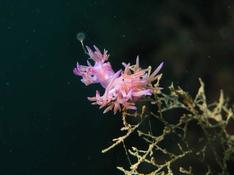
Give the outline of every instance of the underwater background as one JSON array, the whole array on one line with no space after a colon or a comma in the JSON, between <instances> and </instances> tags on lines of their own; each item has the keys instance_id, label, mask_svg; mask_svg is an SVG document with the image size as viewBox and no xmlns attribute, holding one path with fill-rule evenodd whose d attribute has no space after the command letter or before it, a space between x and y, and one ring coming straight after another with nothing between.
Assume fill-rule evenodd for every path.
<instances>
[{"instance_id":1,"label":"underwater background","mask_svg":"<svg viewBox=\"0 0 234 175\"><path fill-rule=\"evenodd\" d=\"M98 107L90 105L87 97L93 95L98 86L85 87L72 72L77 62L85 63L87 58L76 38L78 31L86 34L85 44L98 46L102 51L105 47L109 52L114 71L120 69L122 61L134 63L138 54L140 58L140 62L143 67L150 65L155 68L164 60L163 75L161 86L166 88L171 82L182 87L192 94L196 94L199 85L198 78L202 78L206 85L206 94L210 101L218 98L219 90L223 89L226 96L230 97L230 103L234 102L233 76L234 72L234 2L230 0L192 0L188 1L182 0L171 1L167 0L130 1L87 0L31 1L27 0L15 1L0 0L0 24L1 46L0 59L0 175L41 175L58 174L77 175L81 174L94 175L101 175L119 174L115 167L126 158L120 148L106 154L102 154L101 150L108 145L113 137L118 135L121 122L120 118L112 113L102 114ZM230 175L233 170L233 159L229 163ZM229 130L234 134L233 123Z\"/></svg>"}]
</instances>

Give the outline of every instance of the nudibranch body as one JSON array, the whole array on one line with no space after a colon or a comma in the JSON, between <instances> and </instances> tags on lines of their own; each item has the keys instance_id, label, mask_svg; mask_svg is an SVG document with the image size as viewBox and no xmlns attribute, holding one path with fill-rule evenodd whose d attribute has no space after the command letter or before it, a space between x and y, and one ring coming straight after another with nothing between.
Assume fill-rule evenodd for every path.
<instances>
[{"instance_id":1,"label":"nudibranch body","mask_svg":"<svg viewBox=\"0 0 234 175\"><path fill-rule=\"evenodd\" d=\"M86 85L88 85L96 83L100 83L105 90L104 94L101 96L99 91L96 91L96 96L87 98L93 103L91 104L96 104L100 106L100 108L106 107L103 113L113 110L115 114L118 111L130 109L131 110L137 110L135 102L144 96L151 96L155 90L161 90L157 83L153 86L153 82L160 80L161 75L158 75L158 73L164 64L162 62L155 71L151 74L151 67L144 69L140 68L139 63L139 57L137 57L135 65L123 63L124 67L124 70L120 70L116 72L114 72L111 66L110 62L108 62L109 55L105 49L103 53L95 46L94 47L95 51L93 51L88 47L86 47L89 55L90 59L94 61L94 65L92 67L91 62L87 61L87 66L77 64L76 68L73 70L74 74L82 77L81 81Z\"/></svg>"}]
</instances>

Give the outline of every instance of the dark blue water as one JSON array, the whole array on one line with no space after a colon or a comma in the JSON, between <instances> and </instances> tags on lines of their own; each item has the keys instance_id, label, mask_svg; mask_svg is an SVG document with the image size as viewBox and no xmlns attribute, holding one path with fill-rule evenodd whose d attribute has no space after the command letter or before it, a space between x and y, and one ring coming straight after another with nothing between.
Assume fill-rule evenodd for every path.
<instances>
[{"instance_id":1,"label":"dark blue water","mask_svg":"<svg viewBox=\"0 0 234 175\"><path fill-rule=\"evenodd\" d=\"M109 49L114 70L120 69L122 61L133 63L139 54L142 66L151 65L155 67L162 61L166 62L163 70L164 76L161 84L166 87L172 80L194 94L198 85L198 77L203 78L206 83L208 98L213 99L217 97L220 88L224 89L225 93L233 103L234 95L233 85L234 63L234 49L233 14L234 4L231 0L217 1L210 1L195 0L189 1L158 1L154 0L146 1L124 1L91 0L77 1L73 0L63 1L31 1L25 0L17 1L0 0L0 34L1 38L0 67L0 175L35 175L64 174L69 175L86 174L90 175L117 174L116 165L122 162L123 156L120 148L105 155L101 154L101 149L110 144L111 138L117 135L121 121L118 116L114 116L110 113L105 115L86 100L87 96L92 96L97 86L85 87L78 78L73 75L72 70L77 61L84 63L86 57L79 43L76 39L76 34L81 31L86 34L85 43L89 45L95 44L101 49Z\"/></svg>"}]
</instances>

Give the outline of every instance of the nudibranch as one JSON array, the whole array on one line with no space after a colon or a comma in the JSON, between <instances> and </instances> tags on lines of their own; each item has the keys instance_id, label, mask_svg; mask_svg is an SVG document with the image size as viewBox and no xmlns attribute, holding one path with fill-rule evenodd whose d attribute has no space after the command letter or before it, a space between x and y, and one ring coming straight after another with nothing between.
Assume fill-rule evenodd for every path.
<instances>
[{"instance_id":1,"label":"nudibranch","mask_svg":"<svg viewBox=\"0 0 234 175\"><path fill-rule=\"evenodd\" d=\"M80 65L78 62L73 71L75 75L83 77L81 80L86 86L91 84L98 83L106 90L102 96L99 91L96 91L96 96L87 98L93 103L91 104L96 104L100 106L100 108L106 108L103 113L113 110L115 114L117 111L128 110L136 110L136 103L141 97L146 96L150 96L156 91L161 91L158 83L162 74L158 74L163 66L162 62L151 74L151 66L143 70L139 65L139 57L136 58L136 63L133 65L122 63L125 69L114 72L110 63L108 60L109 56L107 50L104 50L103 53L95 46L93 51L90 47L86 46L87 52L89 58L93 63L92 65L87 59L87 65ZM156 80L157 84L153 84Z\"/></svg>"}]
</instances>

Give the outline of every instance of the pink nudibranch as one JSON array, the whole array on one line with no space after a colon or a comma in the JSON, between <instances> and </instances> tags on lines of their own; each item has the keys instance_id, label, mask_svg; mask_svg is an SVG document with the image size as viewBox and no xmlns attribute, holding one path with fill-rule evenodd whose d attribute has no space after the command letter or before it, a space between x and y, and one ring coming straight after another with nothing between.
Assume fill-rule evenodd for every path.
<instances>
[{"instance_id":1,"label":"pink nudibranch","mask_svg":"<svg viewBox=\"0 0 234 175\"><path fill-rule=\"evenodd\" d=\"M109 55L105 49L103 53L94 45L94 52L88 47L86 47L90 58L89 59L93 60L94 64L93 66L88 60L87 62L87 66L77 64L73 71L75 75L82 77L81 81L86 85L88 85L96 83L100 83L105 90L104 95L103 93L102 97L98 91L96 91L96 96L87 98L94 104L100 105L100 108L106 107L103 113L105 113L113 109L114 113L118 111L129 109L132 110L136 110L135 102L143 96L151 96L155 90L160 90L157 82L153 87L152 83L160 80L161 75L158 74L162 67L163 63L160 64L152 74L151 71L151 67L144 69L140 68L139 63L139 57L137 57L135 65L123 63L124 67L124 70L120 70L116 72L114 72L111 66L110 62L108 62Z\"/></svg>"}]
</instances>

